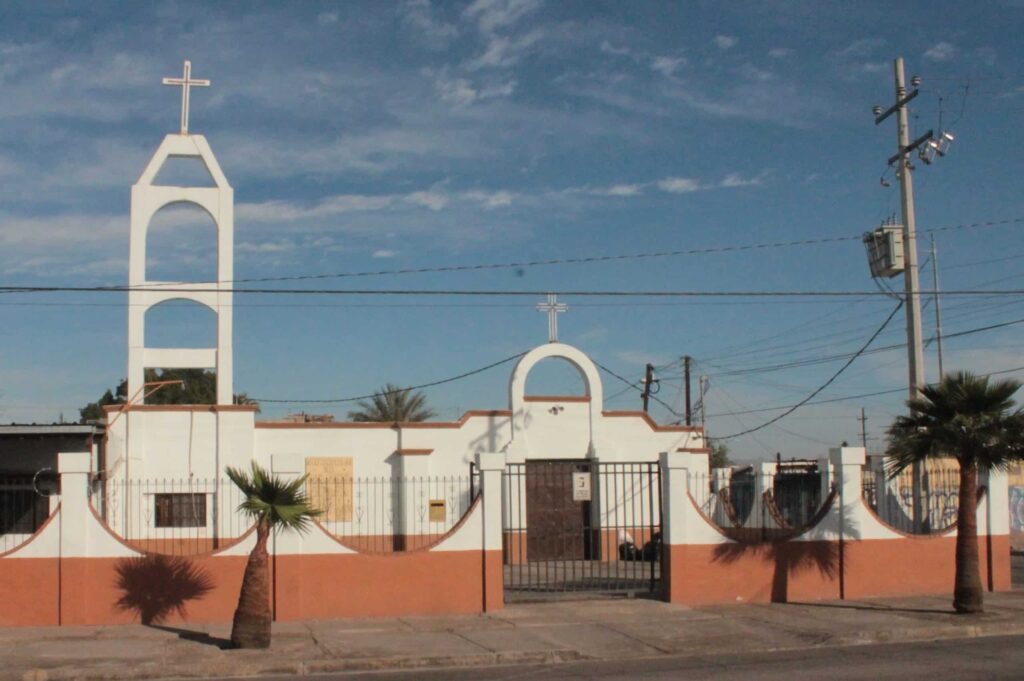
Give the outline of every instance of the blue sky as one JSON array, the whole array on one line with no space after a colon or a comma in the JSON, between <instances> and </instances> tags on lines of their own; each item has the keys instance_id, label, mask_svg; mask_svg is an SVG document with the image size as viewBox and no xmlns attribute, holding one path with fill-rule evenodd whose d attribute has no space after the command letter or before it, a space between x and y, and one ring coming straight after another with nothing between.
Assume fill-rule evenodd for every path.
<instances>
[{"instance_id":1,"label":"blue sky","mask_svg":"<svg viewBox=\"0 0 1024 681\"><path fill-rule=\"evenodd\" d=\"M898 209L899 193L884 162L895 150L894 122L873 126L871 105L892 103L892 58L902 55L924 81L913 109L913 131L947 128L957 135L948 157L915 172L919 230L935 229L943 289L1022 288L1022 222L979 228L946 228L1024 217L1020 180L1024 107L1024 4L1017 2L594 3L505 0L447 3L413 0L399 3L4 3L0 12L0 269L4 285L81 286L123 284L127 279L128 192L163 135L178 128L179 91L159 84L191 58L194 76L214 83L193 93L191 130L206 135L236 193L236 279L582 258L857 236ZM237 296L235 314L235 389L262 398L322 399L364 394L387 382L420 384L481 367L547 340L538 297ZM572 309L560 319L560 337L629 380L640 379L645 361L663 366L660 398L680 409L680 355L695 357L694 374L710 374L708 432L721 437L762 423L779 412L732 413L796 403L831 377L843 361L742 374L727 372L853 352L865 342L894 306L890 299L626 299L562 296ZM282 282L281 287L511 290L874 291L860 242L849 239L811 245L581 264ZM126 374L126 313L122 294L5 294L0 302L0 422L47 422L70 417ZM860 407L867 408L869 435L877 439L902 403L899 393L805 407L775 425L729 442L737 459L818 455L840 441L858 439ZM210 268L212 232L194 213L172 209L156 218L151 268L168 278ZM947 340L945 366L987 372L1022 366L1020 325ZM906 386L906 352L896 350L863 356L816 399L839 398ZM473 408L504 408L509 364L427 392L443 419ZM1024 317L1024 298L945 299L944 330L950 334ZM181 306L153 312L150 344L207 340L210 319ZM576 376L558 364L537 369L532 392L577 391ZM344 415L349 405L263 404L268 418L301 409ZM880 347L905 340L902 312L875 341ZM639 395L630 389L609 401L609 408L638 408ZM607 396L628 387L605 373ZM934 343L927 350L929 380L936 376ZM934 334L931 305L925 308L925 336ZM652 411L662 422L676 419L659 404Z\"/></svg>"}]
</instances>

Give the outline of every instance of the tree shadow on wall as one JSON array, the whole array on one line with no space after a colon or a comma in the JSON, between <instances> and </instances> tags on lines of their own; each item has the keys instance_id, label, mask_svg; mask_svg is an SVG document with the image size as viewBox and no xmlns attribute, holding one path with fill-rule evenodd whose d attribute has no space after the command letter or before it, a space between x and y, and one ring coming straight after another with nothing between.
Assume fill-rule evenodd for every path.
<instances>
[{"instance_id":1,"label":"tree shadow on wall","mask_svg":"<svg viewBox=\"0 0 1024 681\"><path fill-rule=\"evenodd\" d=\"M788 603L790 583L794 577L815 569L825 580L838 581L837 596L843 597L846 562L845 544L859 539L859 532L850 515L850 506L840 507L838 495L832 493L806 527L782 529L745 535L741 532L729 543L718 545L713 552L713 561L726 565L734 564L748 558L771 563L773 567L771 590L771 602ZM842 513L843 541L793 541L798 537L833 515ZM754 536L762 537L762 540L750 540Z\"/></svg>"},{"instance_id":2,"label":"tree shadow on wall","mask_svg":"<svg viewBox=\"0 0 1024 681\"><path fill-rule=\"evenodd\" d=\"M160 625L173 613L185 618L189 601L201 599L216 586L209 573L185 558L159 555L148 555L142 557L126 559L119 562L116 567L117 579L116 586L123 593L115 605L118 610L136 612L142 624L178 634L181 638L223 647L229 643L225 640L217 639L206 634Z\"/></svg>"}]
</instances>

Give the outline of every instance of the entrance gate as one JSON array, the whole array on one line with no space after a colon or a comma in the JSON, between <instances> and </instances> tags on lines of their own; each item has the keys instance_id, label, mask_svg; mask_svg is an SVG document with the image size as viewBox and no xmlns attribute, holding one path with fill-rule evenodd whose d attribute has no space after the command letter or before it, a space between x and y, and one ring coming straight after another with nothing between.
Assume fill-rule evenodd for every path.
<instances>
[{"instance_id":1,"label":"entrance gate","mask_svg":"<svg viewBox=\"0 0 1024 681\"><path fill-rule=\"evenodd\" d=\"M660 471L657 463L604 463L582 460L544 460L508 465L504 475L504 584L506 601L541 599L563 594L657 594L661 586L661 526Z\"/></svg>"}]
</instances>

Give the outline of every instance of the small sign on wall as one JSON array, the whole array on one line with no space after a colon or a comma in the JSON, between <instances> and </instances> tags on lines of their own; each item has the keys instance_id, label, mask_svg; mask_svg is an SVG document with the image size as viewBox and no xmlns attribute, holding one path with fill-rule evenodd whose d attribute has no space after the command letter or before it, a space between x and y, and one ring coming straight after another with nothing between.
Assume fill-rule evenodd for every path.
<instances>
[{"instance_id":1,"label":"small sign on wall","mask_svg":"<svg viewBox=\"0 0 1024 681\"><path fill-rule=\"evenodd\" d=\"M591 501L591 474L588 472L573 472L572 476L573 497L573 501Z\"/></svg>"}]
</instances>

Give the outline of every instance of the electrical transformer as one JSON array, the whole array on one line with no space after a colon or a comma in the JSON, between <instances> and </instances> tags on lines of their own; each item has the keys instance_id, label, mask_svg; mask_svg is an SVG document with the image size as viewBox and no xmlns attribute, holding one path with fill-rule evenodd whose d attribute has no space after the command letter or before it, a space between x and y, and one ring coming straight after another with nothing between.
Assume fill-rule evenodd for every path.
<instances>
[{"instance_id":1,"label":"electrical transformer","mask_svg":"<svg viewBox=\"0 0 1024 681\"><path fill-rule=\"evenodd\" d=\"M904 272L903 230L902 226L890 224L880 227L874 231L865 233L863 237L868 256L871 273L873 277L892 277Z\"/></svg>"}]
</instances>

